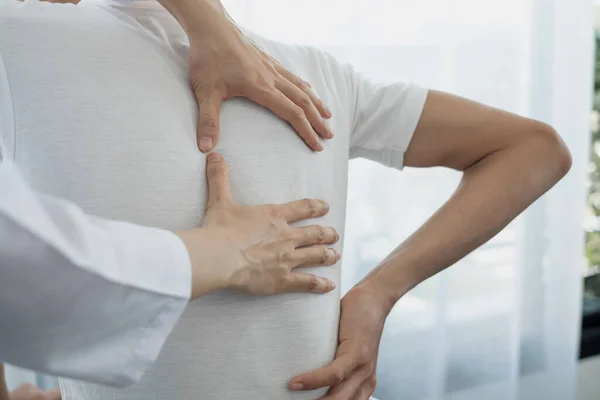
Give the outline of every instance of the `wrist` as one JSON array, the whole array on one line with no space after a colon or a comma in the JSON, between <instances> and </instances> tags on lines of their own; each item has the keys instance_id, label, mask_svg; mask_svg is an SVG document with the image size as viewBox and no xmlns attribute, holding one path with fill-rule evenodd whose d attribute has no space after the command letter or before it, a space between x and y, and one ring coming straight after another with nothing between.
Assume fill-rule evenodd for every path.
<instances>
[{"instance_id":1,"label":"wrist","mask_svg":"<svg viewBox=\"0 0 600 400\"><path fill-rule=\"evenodd\" d=\"M158 0L165 9L177 20L191 40L191 36L196 35L204 35L212 32L215 27L230 21L226 12L220 0Z\"/></svg>"},{"instance_id":2,"label":"wrist","mask_svg":"<svg viewBox=\"0 0 600 400\"><path fill-rule=\"evenodd\" d=\"M372 296L377 299L377 302L387 315L401 298L414 286L410 278L402 275L402 270L398 271L399 270L389 265L382 264L375 269L355 286L367 292Z\"/></svg>"},{"instance_id":3,"label":"wrist","mask_svg":"<svg viewBox=\"0 0 600 400\"><path fill-rule=\"evenodd\" d=\"M199 228L197 229L174 232L180 238L187 249L191 264L191 300L192 300L217 290L223 289L227 287L228 278L223 268L219 268L218 260L220 257L216 253L215 232L211 232L206 228Z\"/></svg>"},{"instance_id":4,"label":"wrist","mask_svg":"<svg viewBox=\"0 0 600 400\"><path fill-rule=\"evenodd\" d=\"M359 283L351 290L360 292L360 296L367 296L372 299L371 305L375 308L374 312L387 316L391 311L399 298L395 298L391 293L389 293L387 288L378 281L374 279L365 279Z\"/></svg>"}]
</instances>

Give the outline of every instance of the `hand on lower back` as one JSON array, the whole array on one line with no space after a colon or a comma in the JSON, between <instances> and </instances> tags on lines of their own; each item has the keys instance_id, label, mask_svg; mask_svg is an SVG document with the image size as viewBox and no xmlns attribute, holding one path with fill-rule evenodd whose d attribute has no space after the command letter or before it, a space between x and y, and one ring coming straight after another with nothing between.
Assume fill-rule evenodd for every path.
<instances>
[{"instance_id":1,"label":"hand on lower back","mask_svg":"<svg viewBox=\"0 0 600 400\"><path fill-rule=\"evenodd\" d=\"M376 383L376 370L379 346L385 321L388 311L373 291L357 285L347 293L341 301L340 323L339 330L339 345L333 362L329 365L293 378L289 385L291 390L311 390L323 387L330 387L327 395L319 400L368 400L375 389Z\"/></svg>"},{"instance_id":2,"label":"hand on lower back","mask_svg":"<svg viewBox=\"0 0 600 400\"><path fill-rule=\"evenodd\" d=\"M296 228L289 226L291 222L322 216L329 211L328 205L322 201L305 199L282 205L243 206L236 203L230 192L225 161L215 152L207 157L208 198L207 211L202 228L177 233L186 245L192 262L193 274L192 299L221 288L227 288L255 295L264 295L288 292L306 292L327 293L335 287L329 280L295 270L300 267L327 266L335 264L341 258L338 252L324 245L336 243L339 237L333 228L314 226Z\"/></svg>"}]
</instances>

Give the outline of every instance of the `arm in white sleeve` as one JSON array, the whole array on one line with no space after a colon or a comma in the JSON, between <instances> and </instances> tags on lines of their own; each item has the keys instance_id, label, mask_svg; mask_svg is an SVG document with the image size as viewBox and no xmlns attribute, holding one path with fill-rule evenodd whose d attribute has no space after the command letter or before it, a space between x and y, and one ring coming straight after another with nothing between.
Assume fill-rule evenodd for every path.
<instances>
[{"instance_id":1,"label":"arm in white sleeve","mask_svg":"<svg viewBox=\"0 0 600 400\"><path fill-rule=\"evenodd\" d=\"M0 361L52 374L117 386L124 386L138 381L146 369L156 358L166 338L187 304L191 291L191 268L188 254L183 243L171 232L120 222L105 220L85 214L74 204L37 193L29 186L13 163L7 160L2 161L0 141Z\"/></svg>"}]
</instances>

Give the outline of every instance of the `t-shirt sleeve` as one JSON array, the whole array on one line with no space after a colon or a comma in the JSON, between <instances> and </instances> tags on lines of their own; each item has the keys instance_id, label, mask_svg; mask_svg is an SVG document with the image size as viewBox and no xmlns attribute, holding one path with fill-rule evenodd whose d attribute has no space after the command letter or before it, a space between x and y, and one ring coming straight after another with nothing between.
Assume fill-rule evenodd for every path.
<instances>
[{"instance_id":1,"label":"t-shirt sleeve","mask_svg":"<svg viewBox=\"0 0 600 400\"><path fill-rule=\"evenodd\" d=\"M346 68L347 82L350 86L350 94L353 98L355 104L351 129L350 146L350 158L366 158L387 166L399 169L403 169L404 155L409 145L422 113L427 96L427 89L409 83L378 84L370 81L352 68Z\"/></svg>"}]
</instances>

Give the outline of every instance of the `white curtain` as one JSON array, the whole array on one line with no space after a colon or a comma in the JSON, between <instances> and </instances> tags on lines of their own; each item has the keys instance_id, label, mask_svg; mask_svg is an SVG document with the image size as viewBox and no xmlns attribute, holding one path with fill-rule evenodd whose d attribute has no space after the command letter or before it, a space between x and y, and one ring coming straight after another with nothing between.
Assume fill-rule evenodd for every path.
<instances>
[{"instance_id":1,"label":"white curtain","mask_svg":"<svg viewBox=\"0 0 600 400\"><path fill-rule=\"evenodd\" d=\"M571 174L492 241L445 272L418 287L401 300L388 319L379 358L377 398L381 400L505 400L574 400L581 299L581 276L584 264L582 219L584 212L592 88L593 44L592 0L228 0L224 2L235 20L252 31L280 41L314 45L355 66L373 80L387 82L406 80L457 94L552 124L561 134L575 157ZM446 200L458 182L458 174L442 170L407 170L401 173L361 160L353 162L351 168L343 276L343 289L348 290Z\"/></svg>"},{"instance_id":2,"label":"white curtain","mask_svg":"<svg viewBox=\"0 0 600 400\"><path fill-rule=\"evenodd\" d=\"M581 294L581 272L584 264L582 220L584 212L592 83L593 47L592 0L224 0L229 11L240 24L260 34L280 41L314 45L357 67L373 80L387 82L402 80L456 93L506 110L546 121L558 129L575 157L572 171L561 183L488 244L442 274L419 286L401 300L388 319L379 357L377 397L381 400L574 400ZM355 161L351 167L343 283L345 291L413 231L451 194L460 176L444 170L395 172L365 161ZM11 387L24 380L37 381L34 375L11 369Z\"/></svg>"}]
</instances>

